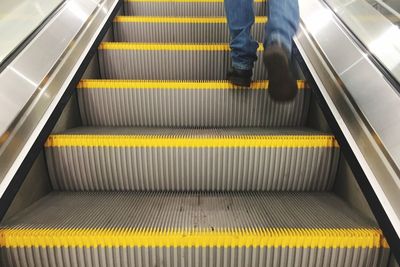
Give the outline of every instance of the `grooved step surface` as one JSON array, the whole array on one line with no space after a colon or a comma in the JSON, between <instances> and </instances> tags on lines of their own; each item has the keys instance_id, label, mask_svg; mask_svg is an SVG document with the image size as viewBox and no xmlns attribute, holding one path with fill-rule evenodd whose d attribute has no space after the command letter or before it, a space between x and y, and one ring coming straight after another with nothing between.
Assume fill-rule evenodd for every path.
<instances>
[{"instance_id":1,"label":"grooved step surface","mask_svg":"<svg viewBox=\"0 0 400 267\"><path fill-rule=\"evenodd\" d=\"M189 0L152 0L148 1L138 0L133 1L125 1L124 6L125 14L132 16L173 16L188 17L192 16L207 17L225 16L224 4L222 0L217 0L205 1L199 0L195 1ZM266 16L266 1L255 0L254 3L254 12L256 16Z\"/></svg>"},{"instance_id":2,"label":"grooved step surface","mask_svg":"<svg viewBox=\"0 0 400 267\"><path fill-rule=\"evenodd\" d=\"M200 191L204 190L219 191L267 190L282 191L322 191L332 189L339 156L339 147L333 136L309 130L269 130L260 128L214 129L122 128L79 128L60 135L51 135L46 144L46 155L52 184L55 189L79 191L84 190L155 190Z\"/></svg>"},{"instance_id":3,"label":"grooved step surface","mask_svg":"<svg viewBox=\"0 0 400 267\"><path fill-rule=\"evenodd\" d=\"M200 82L186 81L131 81L109 80L83 80L78 86L78 95L80 112L84 124L90 126L147 126L170 127L273 127L300 126L304 125L309 107L310 96L311 92L305 86L304 82L298 81L298 94L294 101L287 103L273 101L270 97L267 89L268 85L267 81L254 82L250 89L235 88L229 82L205 81Z\"/></svg>"},{"instance_id":4,"label":"grooved step surface","mask_svg":"<svg viewBox=\"0 0 400 267\"><path fill-rule=\"evenodd\" d=\"M196 266L196 262L206 266L281 266L286 263L290 266L379 266L388 256L387 244L375 224L354 212L342 201L333 195L325 193L150 193L138 193L104 192L102 193L52 193L35 204L2 224L0 232L0 240L2 255L8 266L32 266L34 262L40 266L74 266L74 262L81 266L130 266L135 263L141 266L156 266L163 263L167 266L176 266L180 263L186 266Z\"/></svg>"},{"instance_id":5,"label":"grooved step surface","mask_svg":"<svg viewBox=\"0 0 400 267\"><path fill-rule=\"evenodd\" d=\"M144 43L106 43L101 44L99 48L99 59L101 75L103 79L121 79L162 80L225 80L230 63L229 48L228 44L166 44ZM267 74L266 69L261 59L262 45L258 51L259 59L255 64L253 78L255 80L262 80L267 78Z\"/></svg>"},{"instance_id":6,"label":"grooved step surface","mask_svg":"<svg viewBox=\"0 0 400 267\"><path fill-rule=\"evenodd\" d=\"M229 43L229 30L224 17L214 17L210 18L204 17L191 17L187 18L177 17L127 17L119 16L114 21L114 31L115 41L124 42L146 42L169 43ZM257 17L252 28L252 35L254 39L260 42L264 42L264 28L267 17Z\"/></svg>"}]
</instances>

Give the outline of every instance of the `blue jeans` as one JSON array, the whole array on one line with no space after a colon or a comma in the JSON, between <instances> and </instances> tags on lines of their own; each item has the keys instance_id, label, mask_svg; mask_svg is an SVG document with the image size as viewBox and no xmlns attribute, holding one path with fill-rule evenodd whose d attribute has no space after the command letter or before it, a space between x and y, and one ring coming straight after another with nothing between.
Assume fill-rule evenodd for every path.
<instances>
[{"instance_id":1,"label":"blue jeans","mask_svg":"<svg viewBox=\"0 0 400 267\"><path fill-rule=\"evenodd\" d=\"M231 40L230 43L232 63L232 68L243 70L248 70L253 68L254 63L257 59L256 53L259 43L252 38L250 30L255 21L254 17L253 0L224 0ZM298 0L267 0L268 18L268 22L265 29L266 33L263 47L267 48L270 43L279 42L290 52L292 47L292 39L297 30L299 22L299 11Z\"/></svg>"}]
</instances>

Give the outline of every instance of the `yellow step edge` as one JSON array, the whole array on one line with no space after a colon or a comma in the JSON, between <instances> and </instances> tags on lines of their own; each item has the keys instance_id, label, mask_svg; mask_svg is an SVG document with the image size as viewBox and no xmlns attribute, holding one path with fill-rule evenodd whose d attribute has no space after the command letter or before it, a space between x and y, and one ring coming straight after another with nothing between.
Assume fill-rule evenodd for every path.
<instances>
[{"instance_id":1,"label":"yellow step edge","mask_svg":"<svg viewBox=\"0 0 400 267\"><path fill-rule=\"evenodd\" d=\"M170 50L193 51L229 51L230 49L228 43L220 44L195 44L173 43L141 43L119 42L102 42L99 47L99 49L104 50ZM263 47L261 43L259 46L258 51L263 51Z\"/></svg>"},{"instance_id":2,"label":"yellow step edge","mask_svg":"<svg viewBox=\"0 0 400 267\"><path fill-rule=\"evenodd\" d=\"M150 2L159 2L176 3L222 3L225 1L223 0L125 0L125 2L139 2L143 3ZM254 0L255 3L266 3L266 0Z\"/></svg>"},{"instance_id":3,"label":"yellow step edge","mask_svg":"<svg viewBox=\"0 0 400 267\"><path fill-rule=\"evenodd\" d=\"M118 16L114 18L114 22L139 23L174 23L178 24L183 23L203 24L218 23L227 23L227 19L224 17L160 17L138 16ZM258 24L267 22L267 17L260 16L262 17L256 16L254 22Z\"/></svg>"},{"instance_id":4,"label":"yellow step edge","mask_svg":"<svg viewBox=\"0 0 400 267\"><path fill-rule=\"evenodd\" d=\"M6 142L8 139L10 135L11 134L7 131L1 135L0 136L0 145Z\"/></svg>"},{"instance_id":5,"label":"yellow step edge","mask_svg":"<svg viewBox=\"0 0 400 267\"><path fill-rule=\"evenodd\" d=\"M304 248L389 248L380 230L369 228L343 229L310 229L276 228L239 229L210 230L154 229L134 229L130 228L106 229L47 229L0 229L0 247L130 247L134 246L143 247L246 247L275 247Z\"/></svg>"},{"instance_id":6,"label":"yellow step edge","mask_svg":"<svg viewBox=\"0 0 400 267\"><path fill-rule=\"evenodd\" d=\"M198 89L201 90L229 90L237 88L237 87L227 81L179 81L135 80L81 80L77 86L77 89L171 89L178 90L182 89L187 90L193 89L194 90ZM269 83L268 81L256 81L251 83L250 89L255 90L264 90L268 89ZM298 89L301 90L306 89L306 84L304 80L298 80L297 83Z\"/></svg>"},{"instance_id":7,"label":"yellow step edge","mask_svg":"<svg viewBox=\"0 0 400 267\"><path fill-rule=\"evenodd\" d=\"M334 136L330 135L271 135L267 136L255 135L233 136L194 136L184 137L180 136L128 135L78 135L70 134L68 135L56 134L50 135L45 144L45 147L151 147L155 148L166 147L181 147L192 148L207 147L211 148L224 147L249 147L272 148L282 147L289 148L340 147Z\"/></svg>"}]
</instances>

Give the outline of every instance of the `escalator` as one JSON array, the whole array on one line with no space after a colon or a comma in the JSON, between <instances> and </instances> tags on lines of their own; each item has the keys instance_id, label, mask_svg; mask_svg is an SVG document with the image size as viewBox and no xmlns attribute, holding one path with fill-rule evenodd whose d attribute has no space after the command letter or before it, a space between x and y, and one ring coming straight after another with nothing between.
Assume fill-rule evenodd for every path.
<instances>
[{"instance_id":1,"label":"escalator","mask_svg":"<svg viewBox=\"0 0 400 267\"><path fill-rule=\"evenodd\" d=\"M123 12L114 18L112 29L100 44L91 64L99 69L98 78L87 70L78 84L64 115L71 113L79 116L71 127L59 122L45 143L41 157L45 159L46 170L41 179L36 175L33 181L47 180L52 190L25 207L8 214L0 225L1 266L285 266L387 266L391 252L388 243L375 219L337 192L352 177L343 171L346 167L339 142L324 121L307 81L299 69L298 94L291 103L274 102L269 95L266 71L260 59L256 64L251 88L237 88L225 81L229 58L228 33L221 0L129 0L124 3ZM255 1L256 19L253 34L258 41L262 41L265 18L265 1Z\"/></svg>"}]
</instances>

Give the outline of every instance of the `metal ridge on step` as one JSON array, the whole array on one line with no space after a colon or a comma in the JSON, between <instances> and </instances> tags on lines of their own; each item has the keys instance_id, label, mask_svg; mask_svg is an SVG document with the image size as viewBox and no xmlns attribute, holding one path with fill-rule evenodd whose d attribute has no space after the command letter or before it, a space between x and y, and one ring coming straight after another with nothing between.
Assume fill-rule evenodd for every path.
<instances>
[{"instance_id":1,"label":"metal ridge on step","mask_svg":"<svg viewBox=\"0 0 400 267\"><path fill-rule=\"evenodd\" d=\"M333 248L349 249L364 248L389 248L380 230L369 221L351 210L338 198L328 193L168 193L132 193L110 192L108 193L53 193L38 202L23 213L24 219L12 218L0 227L0 247L7 247L110 247L222 247L227 248L244 247ZM311 208L320 221L313 221L304 210ZM282 220L293 217L299 218L297 222ZM193 215L205 212L205 217ZM335 222L330 222L331 218L335 218ZM115 205L104 205L111 202Z\"/></svg>"},{"instance_id":2,"label":"metal ridge on step","mask_svg":"<svg viewBox=\"0 0 400 267\"><path fill-rule=\"evenodd\" d=\"M239 192L235 193L117 192L77 193L54 192L0 225L0 251L5 265L10 266L117 266L123 267L136 266L150 267L155 266L230 266L234 267L249 266L259 267L266 266L383 266L390 254L386 241L378 227L371 221L353 210L339 198L329 193L293 193Z\"/></svg>"},{"instance_id":3,"label":"metal ridge on step","mask_svg":"<svg viewBox=\"0 0 400 267\"><path fill-rule=\"evenodd\" d=\"M69 130L59 135L55 134L50 136L45 145L45 151L52 185L56 190L91 191L113 190L126 191L146 190L153 191L262 191L266 190L285 191L326 191L332 189L340 153L340 149L335 137L316 131L308 130L248 128L210 129L193 129L130 127L83 127Z\"/></svg>"},{"instance_id":4,"label":"metal ridge on step","mask_svg":"<svg viewBox=\"0 0 400 267\"><path fill-rule=\"evenodd\" d=\"M229 43L229 32L225 17L203 17L199 16L193 17L167 16L156 17L152 16L128 16L124 17L116 17L113 24L114 34L114 41L120 42L143 43L156 43L169 44L174 43L178 44L181 43L196 44ZM266 17L255 17L255 23L251 30L254 40L260 42L264 40L265 33L264 26L267 20Z\"/></svg>"},{"instance_id":5,"label":"metal ridge on step","mask_svg":"<svg viewBox=\"0 0 400 267\"><path fill-rule=\"evenodd\" d=\"M225 12L223 0L155 0L138 0L136 1L124 1L124 5L125 15L136 16L157 16L186 17L225 17ZM256 0L254 3L254 14L257 16L266 16L267 7L265 0Z\"/></svg>"},{"instance_id":6,"label":"metal ridge on step","mask_svg":"<svg viewBox=\"0 0 400 267\"><path fill-rule=\"evenodd\" d=\"M226 80L226 74L230 65L229 46L227 43L200 44L192 43L136 43L114 42L105 42L99 45L99 60L101 77L105 79L126 79L149 80ZM254 62L253 80L262 80L267 79L267 71L261 59ZM260 46L257 53L260 58L262 57L262 46Z\"/></svg>"},{"instance_id":7,"label":"metal ridge on step","mask_svg":"<svg viewBox=\"0 0 400 267\"><path fill-rule=\"evenodd\" d=\"M77 91L80 111L83 124L89 126L154 126L177 127L206 127L210 128L223 127L292 127L304 125L309 105L310 92L305 81L298 81L298 93L295 99L289 103L275 102L268 93L268 81L254 81L249 88L237 87L224 80L215 81L163 80L83 80L78 84Z\"/></svg>"}]
</instances>

